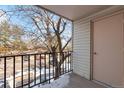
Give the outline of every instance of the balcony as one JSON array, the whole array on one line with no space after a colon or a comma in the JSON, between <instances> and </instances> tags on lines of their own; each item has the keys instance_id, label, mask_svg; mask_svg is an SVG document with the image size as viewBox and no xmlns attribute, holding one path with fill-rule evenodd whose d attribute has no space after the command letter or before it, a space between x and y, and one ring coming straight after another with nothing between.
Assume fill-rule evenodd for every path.
<instances>
[{"instance_id":1,"label":"balcony","mask_svg":"<svg viewBox=\"0 0 124 93\"><path fill-rule=\"evenodd\" d=\"M124 13L123 6L67 6L48 6L40 5L36 7L38 7L44 10L44 9L56 15L56 14L61 16L59 17L64 17L65 19L69 19L72 23L72 48L73 52L73 56L72 57L72 52L69 51L60 53L41 53L35 54L36 51L33 51L34 54L13 55L9 56L0 56L0 87L3 88L21 88L26 87L30 88L35 87L55 87L53 86L49 85L55 83L53 82L58 82L59 85L61 83L57 81L63 80L64 75L67 75L68 79L68 83L64 81L60 81L67 84L66 85L62 87L67 88L80 88L84 87L91 88L100 87L100 88L105 86L110 87L124 87L124 74L123 76L124 71L123 58L124 60L123 53L123 41L124 35L121 34L124 33L123 27L124 30L122 19L123 21L123 15ZM62 58L66 56L68 56L64 59ZM51 24L53 25L53 27L57 25ZM57 64L61 62L61 65ZM48 23L48 21L44 22ZM54 27L55 31L58 31L55 29ZM119 35L116 37L114 36ZM81 12L84 11L86 12ZM118 28L117 30L115 29ZM96 33L98 34L93 34ZM65 44L66 45L69 43ZM27 44L30 45L32 44ZM56 57L54 56L57 55ZM103 85L98 85L101 84Z\"/></svg>"},{"instance_id":2,"label":"balcony","mask_svg":"<svg viewBox=\"0 0 124 93\"><path fill-rule=\"evenodd\" d=\"M28 87L30 88L40 84L45 84L49 83L55 79L60 78L58 77L64 74L72 71L72 65L71 56L71 52L67 51L69 52L57 53L48 53L30 54L20 55L4 56L0 57L0 69L1 67L0 74L0 87L3 88L17 88ZM60 55L61 53L64 57L65 56L69 55L60 66L61 70L59 76L56 77L56 69L58 65L54 60L54 55L52 54L56 54L57 55L57 59L60 63Z\"/></svg>"},{"instance_id":3,"label":"balcony","mask_svg":"<svg viewBox=\"0 0 124 93\"><path fill-rule=\"evenodd\" d=\"M0 65L1 70L0 71L0 87L3 88L24 88L28 87L29 88L36 87L40 86L38 87L62 87L60 86L47 86L45 85L50 85L50 83L54 83L54 81L58 81L60 79L61 82L57 82L60 83L62 82L65 83L64 88L77 88L88 87L93 88L98 87L102 88L103 86L100 85L86 79L74 73L73 72L72 56L72 52L67 51L69 52L64 52L62 53L65 57L68 53L69 55L62 64L61 67L61 71L59 76L57 77L55 77L55 70L56 66L54 61L53 63L53 53L48 53L30 54L20 55L4 56L0 57L1 64ZM56 53L58 56L58 61L60 61L60 53ZM65 76L63 75L67 75L68 77L67 83L66 81L66 78L63 78ZM63 80L64 79L65 82L63 82ZM56 78L58 79L55 79Z\"/></svg>"}]
</instances>

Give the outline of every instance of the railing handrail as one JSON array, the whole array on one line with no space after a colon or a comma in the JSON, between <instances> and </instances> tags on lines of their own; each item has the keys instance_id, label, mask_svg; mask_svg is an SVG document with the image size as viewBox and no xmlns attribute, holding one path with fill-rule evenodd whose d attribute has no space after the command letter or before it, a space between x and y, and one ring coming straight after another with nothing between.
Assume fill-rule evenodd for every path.
<instances>
[{"instance_id":1,"label":"railing handrail","mask_svg":"<svg viewBox=\"0 0 124 93\"><path fill-rule=\"evenodd\" d=\"M0 58L9 57L24 56L36 55L45 54L50 54L55 53L53 52L43 52L39 53L31 53L27 54L29 53L24 54L20 54L10 55L0 56ZM65 52L54 52L56 53L63 53L70 52L74 52L72 51L63 51Z\"/></svg>"}]
</instances>

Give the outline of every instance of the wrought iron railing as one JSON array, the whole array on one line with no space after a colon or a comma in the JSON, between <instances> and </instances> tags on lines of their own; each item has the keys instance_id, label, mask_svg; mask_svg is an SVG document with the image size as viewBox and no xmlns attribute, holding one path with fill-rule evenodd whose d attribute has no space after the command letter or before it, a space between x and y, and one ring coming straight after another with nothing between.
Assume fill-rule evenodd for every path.
<instances>
[{"instance_id":1,"label":"wrought iron railing","mask_svg":"<svg viewBox=\"0 0 124 93\"><path fill-rule=\"evenodd\" d=\"M28 54L20 55L2 56L0 58L0 87L2 88L6 88L13 87L11 88L22 87L29 87L29 88L37 85L40 84L50 83L51 81L59 77L61 75L62 75L71 71L72 71L72 52L68 51L69 52L64 52L58 53L60 52L54 53L46 53ZM59 76L55 76L57 75L56 74L56 68L58 67L60 69Z\"/></svg>"}]
</instances>

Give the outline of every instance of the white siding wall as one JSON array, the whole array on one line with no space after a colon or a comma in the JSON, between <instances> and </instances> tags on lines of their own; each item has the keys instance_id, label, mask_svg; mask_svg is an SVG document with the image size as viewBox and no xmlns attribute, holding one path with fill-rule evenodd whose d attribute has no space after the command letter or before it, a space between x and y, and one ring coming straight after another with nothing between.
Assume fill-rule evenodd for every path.
<instances>
[{"instance_id":1,"label":"white siding wall","mask_svg":"<svg viewBox=\"0 0 124 93\"><path fill-rule=\"evenodd\" d=\"M113 6L109 8L99 12L93 14L85 18L84 18L74 21L74 26L73 41L73 69L74 73L79 74L79 75L88 79L90 79L90 20L92 20L98 18L98 20L100 16L100 18L102 17L110 14L110 15L115 12L119 10L123 9L123 6Z\"/></svg>"},{"instance_id":2,"label":"white siding wall","mask_svg":"<svg viewBox=\"0 0 124 93\"><path fill-rule=\"evenodd\" d=\"M74 36L73 45L73 69L74 73L79 74L79 75L88 79L90 79L90 22L89 20L85 21L81 20L78 20L74 22L74 29L73 38Z\"/></svg>"}]
</instances>

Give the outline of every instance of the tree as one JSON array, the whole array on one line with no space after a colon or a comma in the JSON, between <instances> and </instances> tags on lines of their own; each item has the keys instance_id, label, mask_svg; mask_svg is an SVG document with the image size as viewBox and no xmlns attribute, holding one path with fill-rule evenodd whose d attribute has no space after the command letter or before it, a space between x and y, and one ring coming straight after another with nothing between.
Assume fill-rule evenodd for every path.
<instances>
[{"instance_id":1,"label":"tree","mask_svg":"<svg viewBox=\"0 0 124 93\"><path fill-rule=\"evenodd\" d=\"M43 25L45 30L46 30L46 33L41 33L43 37L44 36L46 43L44 42L48 48L49 51L53 53L53 59L55 66L55 79L59 77L61 73L61 66L66 58L71 54L64 55L63 52L71 40L71 36L70 39L69 37L66 43L65 44L64 46L62 42L63 39L61 35L65 30L67 24L67 20L63 19L65 18L59 17L55 19L57 20L52 20L52 17L55 15L50 15L49 12L48 12L44 10L44 14L47 16L42 16L42 20L40 21L43 21ZM38 28L40 28L40 25L39 27L38 23L35 18L32 18L33 21L37 27ZM60 54L60 60L57 60L58 53L57 52L61 53ZM52 34L51 27L53 31L53 32Z\"/></svg>"},{"instance_id":2,"label":"tree","mask_svg":"<svg viewBox=\"0 0 124 93\"><path fill-rule=\"evenodd\" d=\"M47 51L45 52L49 52L52 53L53 59L55 70L55 79L59 77L61 73L61 66L66 58L71 55L69 54L71 53L66 54L66 55L63 53L68 46L71 41L71 33L67 34L66 31L70 30L71 25L71 21L68 20L60 16L58 16L47 11L43 9L41 9L35 6L17 6L14 10L8 11L9 12L13 12L19 16L21 16L21 18L26 19L28 19L28 21L26 20L25 19L25 23L27 21L28 23L29 28L30 26L30 31L28 32L30 37L31 37L31 41L36 43L37 42L38 42L37 45L42 45L47 48ZM58 52L60 57L58 61ZM7 11L6 12L3 13L7 13Z\"/></svg>"},{"instance_id":3,"label":"tree","mask_svg":"<svg viewBox=\"0 0 124 93\"><path fill-rule=\"evenodd\" d=\"M24 33L22 29L18 26L16 25L10 24L6 21L2 21L4 22L1 22L0 27L0 41L1 53L3 50L6 54L7 53L10 51L15 50L19 50L17 51L25 49L26 47L25 43L23 42L21 37L23 37L21 36L25 34Z\"/></svg>"},{"instance_id":4,"label":"tree","mask_svg":"<svg viewBox=\"0 0 124 93\"><path fill-rule=\"evenodd\" d=\"M55 79L59 77L61 73L61 66L64 62L67 57L71 55L69 54L64 55L63 53L65 49L65 47L66 49L71 40L71 37L64 37L66 36L61 34L65 33L64 32L66 28L68 22L69 21L59 16L57 16L48 12L45 10L44 9L41 13L40 10L33 10L37 15L38 16L34 15L30 16L32 20L32 21L36 27L36 29L40 36L37 36L36 34L35 40L38 40L39 37L47 48L49 52L52 52L53 56L53 60L55 68ZM62 41L64 39L66 38L67 41L66 41L64 45ZM58 52L59 54L59 59L61 60L58 60Z\"/></svg>"}]
</instances>

